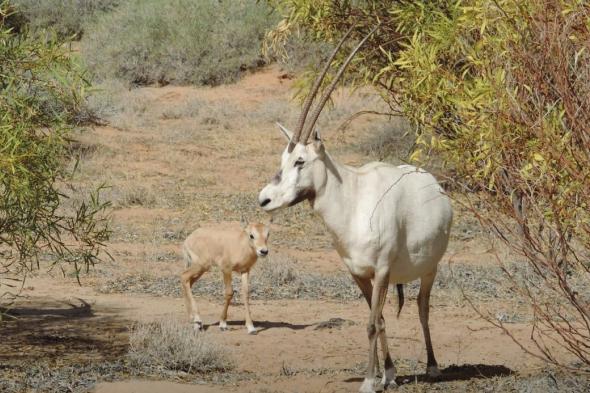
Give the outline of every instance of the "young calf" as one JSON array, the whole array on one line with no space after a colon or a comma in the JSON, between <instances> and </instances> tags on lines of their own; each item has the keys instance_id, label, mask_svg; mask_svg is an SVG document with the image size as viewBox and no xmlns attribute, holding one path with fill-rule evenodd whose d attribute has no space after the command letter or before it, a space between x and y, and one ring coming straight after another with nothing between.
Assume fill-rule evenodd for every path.
<instances>
[{"instance_id":1,"label":"young calf","mask_svg":"<svg viewBox=\"0 0 590 393\"><path fill-rule=\"evenodd\" d=\"M194 324L195 330L202 330L202 322L196 302L191 292L191 287L213 264L217 264L222 272L225 288L225 301L219 324L221 330L227 330L227 310L233 296L232 279L232 272L239 272L242 276L242 296L246 312L246 326L249 334L256 334L257 331L254 326L251 318L249 306L249 272L259 256L264 258L268 253L267 241L269 234L269 226L261 223L253 223L246 225L228 224L196 229L183 243L183 252L187 268L181 275L181 283L189 317Z\"/></svg>"}]
</instances>

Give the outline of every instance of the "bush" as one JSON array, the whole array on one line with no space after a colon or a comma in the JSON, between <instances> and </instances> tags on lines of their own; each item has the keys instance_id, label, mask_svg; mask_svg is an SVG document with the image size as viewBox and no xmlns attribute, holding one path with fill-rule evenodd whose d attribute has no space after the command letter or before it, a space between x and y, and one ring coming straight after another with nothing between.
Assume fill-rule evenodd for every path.
<instances>
[{"instance_id":1,"label":"bush","mask_svg":"<svg viewBox=\"0 0 590 393\"><path fill-rule=\"evenodd\" d=\"M351 66L349 77L359 83L373 82L381 90L393 113L402 112L418 132L413 159L425 163L434 151L455 173L453 178L466 192L472 210L486 227L528 263L520 265L520 275L505 269L506 278L534 312L531 330L532 347L522 345L534 355L553 363L567 365L555 349L559 347L574 357L587 373L590 369L590 294L587 290L590 271L590 210L588 204L590 180L590 6L587 1L571 0L514 1L508 0L482 0L423 2L360 1L354 2L268 0L287 16L269 36L270 45L280 46L292 32L302 29L314 37L334 42L353 24L352 43L381 21L380 29L366 43ZM491 317L490 321L510 334L503 324Z\"/></svg>"},{"instance_id":2,"label":"bush","mask_svg":"<svg viewBox=\"0 0 590 393\"><path fill-rule=\"evenodd\" d=\"M70 155L67 149L73 128L72 123L76 121L84 100L83 91L87 85L80 72L72 63L69 54L55 41L42 40L16 33L4 23L10 12L8 2L0 2L0 115L0 301L13 296L29 271L39 266L41 260L60 265L71 264L77 276L83 267L87 268L96 261L109 234L107 222L103 214L106 205L99 202L97 195L91 195L90 201L77 203L67 197L72 189L64 190L71 179L71 173L65 169Z\"/></svg>"},{"instance_id":3,"label":"bush","mask_svg":"<svg viewBox=\"0 0 590 393\"><path fill-rule=\"evenodd\" d=\"M62 38L69 37L73 37L78 39L82 36L84 24L92 18L99 12L110 11L122 1L120 0L16 0L11 1L19 10L24 17L24 22L34 31L45 29L52 29Z\"/></svg>"},{"instance_id":4,"label":"bush","mask_svg":"<svg viewBox=\"0 0 590 393\"><path fill-rule=\"evenodd\" d=\"M196 374L217 371L227 371L233 369L234 365L225 349L212 341L211 337L206 337L205 333L194 331L192 324L179 322L171 317L151 323L138 323L133 326L129 339L129 353L130 365L141 370L156 371L179 371Z\"/></svg>"},{"instance_id":5,"label":"bush","mask_svg":"<svg viewBox=\"0 0 590 393\"><path fill-rule=\"evenodd\" d=\"M133 0L123 4L111 13L103 15L90 25L82 41L82 52L88 66L100 80L116 78L135 84L169 83L178 84L216 85L235 81L246 70L262 66L261 45L265 31L276 20L269 8L252 0L236 1L196 0Z\"/></svg>"}]
</instances>

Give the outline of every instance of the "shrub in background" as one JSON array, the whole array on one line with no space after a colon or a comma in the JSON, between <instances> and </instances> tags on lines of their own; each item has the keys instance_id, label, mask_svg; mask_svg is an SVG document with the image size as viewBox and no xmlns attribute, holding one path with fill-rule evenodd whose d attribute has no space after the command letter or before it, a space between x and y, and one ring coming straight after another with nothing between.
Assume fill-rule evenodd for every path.
<instances>
[{"instance_id":1,"label":"shrub in background","mask_svg":"<svg viewBox=\"0 0 590 393\"><path fill-rule=\"evenodd\" d=\"M11 3L16 6L23 18L23 22L29 26L31 30L36 31L44 29L51 29L55 31L60 38L73 37L78 39L82 36L84 28L84 24L99 13L111 10L124 0L13 0Z\"/></svg>"},{"instance_id":2,"label":"shrub in background","mask_svg":"<svg viewBox=\"0 0 590 393\"><path fill-rule=\"evenodd\" d=\"M233 1L201 0L132 0L122 4L112 12L102 15L89 25L82 41L82 52L88 66L99 80L117 78L136 84L168 83L179 84L214 85L236 81L243 71L262 66L261 46L265 32L276 20L269 7L253 0Z\"/></svg>"}]
</instances>

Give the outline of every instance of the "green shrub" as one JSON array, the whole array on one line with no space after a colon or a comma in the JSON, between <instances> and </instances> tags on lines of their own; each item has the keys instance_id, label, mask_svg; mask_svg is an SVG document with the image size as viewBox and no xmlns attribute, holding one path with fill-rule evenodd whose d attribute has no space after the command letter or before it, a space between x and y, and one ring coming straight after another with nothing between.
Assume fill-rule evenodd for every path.
<instances>
[{"instance_id":1,"label":"green shrub","mask_svg":"<svg viewBox=\"0 0 590 393\"><path fill-rule=\"evenodd\" d=\"M426 163L434 151L454 173L449 178L463 190L473 213L515 253L526 260L518 274L504 269L512 291L529 304L534 313L529 343L517 342L533 355L553 363L590 371L590 349L586 343L590 334L590 295L586 289L589 281L590 215L588 200L590 183L590 3L582 0L477 0L424 2L379 0L363 1L301 0L269 0L286 17L269 36L269 45L280 47L293 32L304 30L312 37L334 42L353 24L352 43L366 35L371 26L381 25L357 54L347 76L359 83L371 82L378 87L393 113L403 113L418 133L414 151L410 158ZM580 364L571 366L566 357L559 356L558 347L568 351ZM517 340L495 316L484 313L487 319Z\"/></svg>"},{"instance_id":2,"label":"green shrub","mask_svg":"<svg viewBox=\"0 0 590 393\"><path fill-rule=\"evenodd\" d=\"M213 85L235 81L243 71L262 65L261 45L265 32L276 20L268 7L253 0L237 1L195 0L133 0L123 4L111 13L104 14L88 27L82 43L82 52L88 66L99 80L113 78L121 79L134 84L168 83L181 84Z\"/></svg>"},{"instance_id":3,"label":"green shrub","mask_svg":"<svg viewBox=\"0 0 590 393\"><path fill-rule=\"evenodd\" d=\"M74 203L63 189L69 182L71 173L65 169L69 156L67 148L80 107L84 106L84 91L86 83L68 54L58 42L17 34L4 23L10 13L8 2L0 0L0 265L0 302L15 294L29 271L39 266L40 259L54 265L72 265L76 273L95 262L109 233L103 213L105 207L94 195L89 202Z\"/></svg>"},{"instance_id":4,"label":"green shrub","mask_svg":"<svg viewBox=\"0 0 590 393\"><path fill-rule=\"evenodd\" d=\"M56 31L59 37L73 37L80 38L83 32L83 26L88 19L93 17L99 12L103 12L111 10L119 4L122 0L13 0L12 4L16 6L24 17L25 23L29 25L31 30L52 29Z\"/></svg>"}]
</instances>

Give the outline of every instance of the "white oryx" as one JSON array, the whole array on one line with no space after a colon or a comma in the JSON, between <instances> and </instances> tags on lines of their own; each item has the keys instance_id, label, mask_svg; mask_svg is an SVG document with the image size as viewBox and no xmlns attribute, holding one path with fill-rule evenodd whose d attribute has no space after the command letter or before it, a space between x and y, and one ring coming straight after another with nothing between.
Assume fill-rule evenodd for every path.
<instances>
[{"instance_id":1,"label":"white oryx","mask_svg":"<svg viewBox=\"0 0 590 393\"><path fill-rule=\"evenodd\" d=\"M332 236L335 247L369 304L371 310L368 325L369 350L368 369L360 392L374 392L378 365L377 342L379 337L384 359L383 387L395 384L395 368L389 354L382 312L389 284L397 284L400 306L403 302L403 284L420 278L421 282L418 298L419 315L424 334L427 353L427 374L434 377L440 373L433 352L428 323L430 293L437 271L437 266L447 247L452 219L452 208L449 200L434 177L427 172L409 165L395 166L377 162L370 163L359 168L341 164L330 158L316 130L311 142L307 143L321 110L352 57L373 31L362 40L343 64L317 105L305 129L305 120L311 104L336 53L349 35L350 29L333 52L325 67L316 80L305 102L294 134L279 124L280 129L289 142L282 154L280 169L271 182L262 189L259 195L259 204L266 212L273 212L307 200L311 206L322 218Z\"/></svg>"},{"instance_id":2,"label":"white oryx","mask_svg":"<svg viewBox=\"0 0 590 393\"><path fill-rule=\"evenodd\" d=\"M242 297L245 308L245 323L249 334L256 334L257 331L252 322L249 305L249 272L259 257L265 257L269 254L267 244L269 233L269 225L258 223L247 224L243 223L241 229L238 224L221 224L213 226L199 228L189 235L183 244L183 251L186 267L180 278L188 314L197 331L202 330L202 322L196 302L191 292L192 285L215 264L219 267L223 276L225 300L219 324L221 330L227 330L227 313L229 305L233 297L232 278L232 272L241 273L242 289Z\"/></svg>"}]
</instances>

